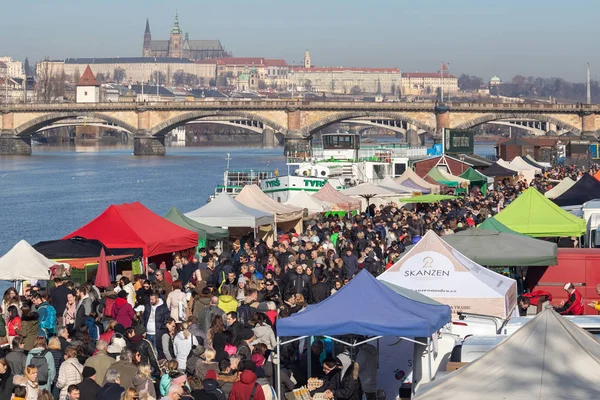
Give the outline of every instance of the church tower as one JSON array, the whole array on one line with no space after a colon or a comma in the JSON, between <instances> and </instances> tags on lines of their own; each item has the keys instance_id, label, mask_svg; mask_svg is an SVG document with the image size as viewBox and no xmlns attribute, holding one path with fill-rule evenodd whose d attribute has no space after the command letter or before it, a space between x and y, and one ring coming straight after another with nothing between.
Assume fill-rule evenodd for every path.
<instances>
[{"instance_id":1,"label":"church tower","mask_svg":"<svg viewBox=\"0 0 600 400\"><path fill-rule=\"evenodd\" d=\"M150 57L152 56L151 51L151 35L148 18L147 18L145 31L144 35L143 52L143 57Z\"/></svg>"},{"instance_id":2,"label":"church tower","mask_svg":"<svg viewBox=\"0 0 600 400\"><path fill-rule=\"evenodd\" d=\"M174 24L171 30L169 44L168 56L175 58L183 58L183 34L180 28L178 19L178 15L176 12Z\"/></svg>"},{"instance_id":3,"label":"church tower","mask_svg":"<svg viewBox=\"0 0 600 400\"><path fill-rule=\"evenodd\" d=\"M311 68L311 62L310 55L308 50L306 50L304 58L304 68Z\"/></svg>"}]
</instances>

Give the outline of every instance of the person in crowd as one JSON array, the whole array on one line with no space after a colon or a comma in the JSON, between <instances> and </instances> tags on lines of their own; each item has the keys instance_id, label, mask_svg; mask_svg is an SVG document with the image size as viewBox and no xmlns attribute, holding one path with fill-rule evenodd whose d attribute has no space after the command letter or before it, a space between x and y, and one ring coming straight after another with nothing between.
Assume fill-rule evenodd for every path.
<instances>
[{"instance_id":1,"label":"person in crowd","mask_svg":"<svg viewBox=\"0 0 600 400\"><path fill-rule=\"evenodd\" d=\"M584 311L584 307L581 293L578 291L572 283L568 283L564 285L564 289L568 296L568 301L562 301L560 307L555 307L555 311L562 315L582 315Z\"/></svg>"},{"instance_id":2,"label":"person in crowd","mask_svg":"<svg viewBox=\"0 0 600 400\"><path fill-rule=\"evenodd\" d=\"M58 397L58 392L55 386L56 382L58 378L58 373L63 360L64 360L64 353L62 349L61 344L59 337L55 336L48 341L48 349L53 358L54 362L55 371L54 372L54 380L52 383L52 392L54 396L56 390L56 397Z\"/></svg>"},{"instance_id":3,"label":"person in crowd","mask_svg":"<svg viewBox=\"0 0 600 400\"><path fill-rule=\"evenodd\" d=\"M84 325L86 318L92 313L93 305L93 301L88 292L85 286L79 286L76 290L77 303L75 317L74 329L76 330L80 329L82 325Z\"/></svg>"},{"instance_id":4,"label":"person in crowd","mask_svg":"<svg viewBox=\"0 0 600 400\"><path fill-rule=\"evenodd\" d=\"M112 308L112 317L120 324L127 328L131 327L135 316L135 313L131 304L127 301L128 294L126 290L121 290L118 294L115 302Z\"/></svg>"},{"instance_id":5,"label":"person in crowd","mask_svg":"<svg viewBox=\"0 0 600 400\"><path fill-rule=\"evenodd\" d=\"M178 362L175 360L169 360L166 364L165 369L165 373L161 377L159 384L159 391L161 396L165 396L168 392L174 377L177 377L181 375L178 370Z\"/></svg>"},{"instance_id":6,"label":"person in crowd","mask_svg":"<svg viewBox=\"0 0 600 400\"><path fill-rule=\"evenodd\" d=\"M203 355L197 362L195 368L195 377L200 378L198 379L204 380L206 376L207 371L211 370L218 371L218 364L219 363L215 362L217 352L213 349L209 348L205 350Z\"/></svg>"},{"instance_id":7,"label":"person in crowd","mask_svg":"<svg viewBox=\"0 0 600 400\"><path fill-rule=\"evenodd\" d=\"M107 321L104 333L100 334L99 340L103 340L110 344L112 337L115 333L114 329L117 324L117 320L111 319Z\"/></svg>"},{"instance_id":8,"label":"person in crowd","mask_svg":"<svg viewBox=\"0 0 600 400\"><path fill-rule=\"evenodd\" d=\"M324 392L325 398L335 398L335 400L341 399L348 400L361 400L363 394L359 378L359 366L351 360L349 355L346 353L342 353L337 356L338 366L341 370L340 375L340 381L338 386L334 389L329 389Z\"/></svg>"},{"instance_id":9,"label":"person in crowd","mask_svg":"<svg viewBox=\"0 0 600 400\"><path fill-rule=\"evenodd\" d=\"M208 339L208 333L210 329L215 316L217 316L223 319L222 317L224 314L223 310L218 307L219 298L216 296L212 296L210 300L209 306L200 312L199 322L199 326L202 331L206 333Z\"/></svg>"},{"instance_id":10,"label":"person in crowd","mask_svg":"<svg viewBox=\"0 0 600 400\"><path fill-rule=\"evenodd\" d=\"M82 366L77 358L77 347L70 347L66 349L64 357L65 361L60 365L56 387L60 389L60 398L61 400L66 398L69 385L76 385L82 381L83 364Z\"/></svg>"},{"instance_id":11,"label":"person in crowd","mask_svg":"<svg viewBox=\"0 0 600 400\"><path fill-rule=\"evenodd\" d=\"M14 287L9 287L5 292L3 296L2 304L3 316L6 322L9 320L9 315L8 310L10 306L15 306L19 311L21 307L21 301L19 295Z\"/></svg>"},{"instance_id":12,"label":"person in crowd","mask_svg":"<svg viewBox=\"0 0 600 400\"><path fill-rule=\"evenodd\" d=\"M97 382L97 373L95 369L88 366L84 366L82 373L82 381L77 386L79 387L82 399L95 399L101 387Z\"/></svg>"},{"instance_id":13,"label":"person in crowd","mask_svg":"<svg viewBox=\"0 0 600 400\"><path fill-rule=\"evenodd\" d=\"M4 358L0 358L0 400L11 400L11 398L14 386L13 382L14 374L10 367L8 361Z\"/></svg>"},{"instance_id":14,"label":"person in crowd","mask_svg":"<svg viewBox=\"0 0 600 400\"><path fill-rule=\"evenodd\" d=\"M121 384L120 378L120 374L117 370L110 368L106 373L104 380L104 384L98 391L96 399L99 400L120 400L122 394L125 390Z\"/></svg>"},{"instance_id":15,"label":"person in crowd","mask_svg":"<svg viewBox=\"0 0 600 400\"><path fill-rule=\"evenodd\" d=\"M39 387L37 378L38 372L38 368L32 365L28 365L25 369L23 379L16 379L19 377L14 377L13 381L15 385L21 385L26 387L26 400L37 400L39 393Z\"/></svg>"},{"instance_id":16,"label":"person in crowd","mask_svg":"<svg viewBox=\"0 0 600 400\"><path fill-rule=\"evenodd\" d=\"M115 290L115 292L120 293L121 291L125 291L127 295L125 300L130 304L132 308L135 306L135 290L129 278L125 276L121 276L118 280L118 286Z\"/></svg>"},{"instance_id":17,"label":"person in crowd","mask_svg":"<svg viewBox=\"0 0 600 400\"><path fill-rule=\"evenodd\" d=\"M37 336L34 348L27 354L26 365L33 365L37 367L38 371L38 383L40 390L46 390L51 391L52 384L55 382L56 374L56 370L54 358L51 352L48 350L46 340L43 336Z\"/></svg>"},{"instance_id":18,"label":"person in crowd","mask_svg":"<svg viewBox=\"0 0 600 400\"><path fill-rule=\"evenodd\" d=\"M36 338L37 338L39 329L39 318L38 313L32 311L31 307L25 304L21 307L22 319L21 328L15 330L17 334L23 337L24 349L25 351L29 351L34 347Z\"/></svg>"},{"instance_id":19,"label":"person in crowd","mask_svg":"<svg viewBox=\"0 0 600 400\"><path fill-rule=\"evenodd\" d=\"M159 296L166 298L172 290L172 284L168 282L165 278L165 273L171 274L165 269L161 269L156 272L155 277L156 279L154 283L154 291L158 292Z\"/></svg>"},{"instance_id":20,"label":"person in crowd","mask_svg":"<svg viewBox=\"0 0 600 400\"><path fill-rule=\"evenodd\" d=\"M208 371L205 379L203 382L198 379L195 380L201 383L198 388L193 388L191 393L195 400L227 400L227 397L224 392L221 388L219 383L217 379L217 375L215 371L212 370ZM190 380L191 384L194 380Z\"/></svg>"},{"instance_id":21,"label":"person in crowd","mask_svg":"<svg viewBox=\"0 0 600 400\"><path fill-rule=\"evenodd\" d=\"M121 352L127 347L127 343L125 338L123 334L118 332L113 335L111 340L111 344L107 347L107 354L116 360L120 359Z\"/></svg>"},{"instance_id":22,"label":"person in crowd","mask_svg":"<svg viewBox=\"0 0 600 400\"><path fill-rule=\"evenodd\" d=\"M222 317L218 315L214 315L212 320L211 325L208 331L207 336L207 343L208 347L213 346L213 339L217 333L218 334L224 332L226 329L225 323Z\"/></svg>"},{"instance_id":23,"label":"person in crowd","mask_svg":"<svg viewBox=\"0 0 600 400\"><path fill-rule=\"evenodd\" d=\"M128 388L133 386L133 379L137 371L137 367L133 363L133 353L128 349L126 348L122 350L119 360L116 363L112 364L109 370L113 370L118 372L120 379L120 383L124 388ZM105 377L105 383L106 381L106 375Z\"/></svg>"},{"instance_id":24,"label":"person in crowd","mask_svg":"<svg viewBox=\"0 0 600 400\"><path fill-rule=\"evenodd\" d=\"M19 311L15 305L10 305L8 308L8 318L6 319L8 339L9 343L12 343L12 341L17 335L18 337L17 329L21 329L21 318L19 314Z\"/></svg>"},{"instance_id":25,"label":"person in crowd","mask_svg":"<svg viewBox=\"0 0 600 400\"><path fill-rule=\"evenodd\" d=\"M137 372L133 379L133 385L135 389L139 392L146 392L152 397L157 399L155 387L152 377L152 373L151 368L149 364L141 364L138 368Z\"/></svg>"},{"instance_id":26,"label":"person in crowd","mask_svg":"<svg viewBox=\"0 0 600 400\"><path fill-rule=\"evenodd\" d=\"M13 339L12 344L12 348L10 352L6 355L6 359L11 369L15 375L23 375L25 370L27 356L24 350L24 340L22 336L18 336Z\"/></svg>"},{"instance_id":27,"label":"person in crowd","mask_svg":"<svg viewBox=\"0 0 600 400\"><path fill-rule=\"evenodd\" d=\"M39 318L38 335L43 337L48 338L56 334L56 311L54 307L48 303L48 297L46 293L42 294L38 293L32 296L32 301L36 308Z\"/></svg>"},{"instance_id":28,"label":"person in crowd","mask_svg":"<svg viewBox=\"0 0 600 400\"><path fill-rule=\"evenodd\" d=\"M150 296L153 292L150 280L144 279L142 284L140 288L136 290L136 307L143 306L150 304Z\"/></svg>"},{"instance_id":29,"label":"person in crowd","mask_svg":"<svg viewBox=\"0 0 600 400\"><path fill-rule=\"evenodd\" d=\"M166 304L169 309L170 313L170 317L176 321L176 323L180 323L181 321L186 319L186 314L187 302L185 293L181 290L182 288L182 282L179 280L175 280L172 285L173 289L167 297Z\"/></svg>"},{"instance_id":30,"label":"person in crowd","mask_svg":"<svg viewBox=\"0 0 600 400\"><path fill-rule=\"evenodd\" d=\"M356 365L358 369L358 374L362 390L367 400L376 400L376 393L378 388L377 383L377 371L379 364L379 351L376 347L369 343L364 343L363 345L359 346L358 353L356 357Z\"/></svg>"},{"instance_id":31,"label":"person in crowd","mask_svg":"<svg viewBox=\"0 0 600 400\"><path fill-rule=\"evenodd\" d=\"M135 388L131 387L127 389L126 389L122 395L121 396L121 400L139 400L139 396L138 392Z\"/></svg>"},{"instance_id":32,"label":"person in crowd","mask_svg":"<svg viewBox=\"0 0 600 400\"><path fill-rule=\"evenodd\" d=\"M236 311L238 306L238 301L230 294L232 293L228 287L225 286L221 288L220 295L218 298L218 307L225 313Z\"/></svg>"},{"instance_id":33,"label":"person in crowd","mask_svg":"<svg viewBox=\"0 0 600 400\"><path fill-rule=\"evenodd\" d=\"M261 386L256 384L257 378L256 373L249 369L245 369L247 370L242 371L240 376L240 380L234 383L228 398L228 400L247 400L251 398L252 394L254 394L253 399L256 400L265 400L265 396L263 390Z\"/></svg>"},{"instance_id":34,"label":"person in crowd","mask_svg":"<svg viewBox=\"0 0 600 400\"><path fill-rule=\"evenodd\" d=\"M76 295L73 291L69 290L66 293L66 301L65 306L63 310L62 317L62 326L66 326L72 330L74 328L77 309L77 302ZM66 288L66 284L64 287Z\"/></svg>"},{"instance_id":35,"label":"person in crowd","mask_svg":"<svg viewBox=\"0 0 600 400\"><path fill-rule=\"evenodd\" d=\"M66 399L69 400L79 400L81 395L78 385L70 385L67 389L67 395Z\"/></svg>"},{"instance_id":36,"label":"person in crowd","mask_svg":"<svg viewBox=\"0 0 600 400\"><path fill-rule=\"evenodd\" d=\"M95 354L86 360L84 366L94 369L97 376L96 381L100 387L104 384L104 377L106 373L116 361L116 360L107 354L108 343L103 340L98 340L96 343L96 350Z\"/></svg>"},{"instance_id":37,"label":"person in crowd","mask_svg":"<svg viewBox=\"0 0 600 400\"><path fill-rule=\"evenodd\" d=\"M169 314L168 308L160 297L157 292L152 292L150 295L150 303L145 306L143 317L143 325L146 329L146 338L153 344L160 359L162 348L162 335L164 331Z\"/></svg>"},{"instance_id":38,"label":"person in crowd","mask_svg":"<svg viewBox=\"0 0 600 400\"><path fill-rule=\"evenodd\" d=\"M66 282L63 278L59 277L55 277L53 281L54 281L54 287L50 293L50 300L56 311L57 319L57 325L64 326L64 322L62 318L66 307L67 301L67 293L71 291L66 284Z\"/></svg>"},{"instance_id":39,"label":"person in crowd","mask_svg":"<svg viewBox=\"0 0 600 400\"><path fill-rule=\"evenodd\" d=\"M271 350L275 349L276 345L276 340L275 335L271 326L269 319L266 314L262 313L257 313L250 321L250 325L253 325L253 330L255 339L252 343L254 346L258 343L263 343Z\"/></svg>"},{"instance_id":40,"label":"person in crowd","mask_svg":"<svg viewBox=\"0 0 600 400\"><path fill-rule=\"evenodd\" d=\"M181 324L181 331L176 334L173 344L174 355L176 360L178 361L178 367L181 372L185 372L186 368L186 362L190 353L194 347L199 345L198 341L195 336L192 335L189 330L189 326L190 324L186 321Z\"/></svg>"},{"instance_id":41,"label":"person in crowd","mask_svg":"<svg viewBox=\"0 0 600 400\"><path fill-rule=\"evenodd\" d=\"M165 322L160 339L160 346L158 352L158 356L159 360L165 359L167 360L171 360L175 359L174 350L174 339L177 333L177 325L174 319L168 318Z\"/></svg>"},{"instance_id":42,"label":"person in crowd","mask_svg":"<svg viewBox=\"0 0 600 400\"><path fill-rule=\"evenodd\" d=\"M160 370L158 362L157 354L154 349L152 343L145 337L145 328L140 325L135 328L137 329L129 328L127 331L129 342L129 347L133 352L138 354L139 358L139 365L149 365L154 371L158 372Z\"/></svg>"}]
</instances>

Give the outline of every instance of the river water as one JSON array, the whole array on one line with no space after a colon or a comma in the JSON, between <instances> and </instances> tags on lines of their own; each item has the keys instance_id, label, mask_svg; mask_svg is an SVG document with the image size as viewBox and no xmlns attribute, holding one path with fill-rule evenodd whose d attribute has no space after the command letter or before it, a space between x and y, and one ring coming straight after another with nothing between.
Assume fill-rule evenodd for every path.
<instances>
[{"instance_id":1,"label":"river water","mask_svg":"<svg viewBox=\"0 0 600 400\"><path fill-rule=\"evenodd\" d=\"M34 146L32 157L0 157L0 256L23 238L33 245L39 241L61 238L94 218L110 205L128 202L139 201L160 215L164 215L173 205L186 212L203 206L216 185L222 183L227 153L231 155L230 169L278 170L283 174L287 173L282 148L275 149L223 147L168 147L166 157L133 157L131 143L126 145L85 147ZM494 154L493 144L479 142L476 146L476 153L482 155Z\"/></svg>"}]
</instances>

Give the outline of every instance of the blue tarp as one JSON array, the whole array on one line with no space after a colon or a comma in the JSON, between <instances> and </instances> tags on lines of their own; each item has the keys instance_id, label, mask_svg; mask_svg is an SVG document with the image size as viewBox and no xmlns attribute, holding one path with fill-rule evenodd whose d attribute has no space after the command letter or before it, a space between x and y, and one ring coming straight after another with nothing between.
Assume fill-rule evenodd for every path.
<instances>
[{"instance_id":1,"label":"blue tarp","mask_svg":"<svg viewBox=\"0 0 600 400\"><path fill-rule=\"evenodd\" d=\"M450 306L429 304L413 300L395 292L383 283L377 280L369 273L363 270L345 286L335 294L318 304L309 306L305 310L290 317L279 320L277 324L277 331L279 336L332 335L354 334L358 335L375 336L428 337L452 320Z\"/></svg>"}]
</instances>

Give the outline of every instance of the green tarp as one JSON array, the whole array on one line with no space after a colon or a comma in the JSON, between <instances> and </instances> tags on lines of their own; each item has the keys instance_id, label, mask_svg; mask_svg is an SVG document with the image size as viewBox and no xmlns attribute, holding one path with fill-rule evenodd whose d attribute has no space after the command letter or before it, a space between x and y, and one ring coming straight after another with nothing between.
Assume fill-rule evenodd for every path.
<instances>
[{"instance_id":1,"label":"green tarp","mask_svg":"<svg viewBox=\"0 0 600 400\"><path fill-rule=\"evenodd\" d=\"M472 191L473 187L477 187L480 189L481 193L485 195L487 193L488 183L488 177L484 175L470 167L462 174L459 176L470 181L469 187Z\"/></svg>"},{"instance_id":2,"label":"green tarp","mask_svg":"<svg viewBox=\"0 0 600 400\"><path fill-rule=\"evenodd\" d=\"M477 263L484 266L504 267L509 266L548 266L557 264L558 249L556 244L514 233L500 232L495 232L477 228L469 228L471 229L440 237L445 241L468 258Z\"/></svg>"},{"instance_id":3,"label":"green tarp","mask_svg":"<svg viewBox=\"0 0 600 400\"><path fill-rule=\"evenodd\" d=\"M172 207L165 215L164 218L175 224L192 231L198 233L199 241L204 240L204 244L208 240L218 240L230 237L229 236L229 231L225 229L213 227L197 222L183 215L176 207Z\"/></svg>"},{"instance_id":4,"label":"green tarp","mask_svg":"<svg viewBox=\"0 0 600 400\"><path fill-rule=\"evenodd\" d=\"M447 195L443 195L427 194L428 195L417 196L406 198L400 198L398 202L407 203L431 203L448 200L456 199L456 196Z\"/></svg>"},{"instance_id":5,"label":"green tarp","mask_svg":"<svg viewBox=\"0 0 600 400\"><path fill-rule=\"evenodd\" d=\"M503 210L494 217L498 221L510 229L520 233L535 237L577 237L581 236L585 233L586 227L585 220L576 217L568 212L563 210L550 200L546 198L534 188L529 188Z\"/></svg>"},{"instance_id":6,"label":"green tarp","mask_svg":"<svg viewBox=\"0 0 600 400\"><path fill-rule=\"evenodd\" d=\"M478 228L483 229L494 232L502 232L518 234L518 233L510 229L501 223L497 221L494 217L488 217L484 222L479 225L478 224Z\"/></svg>"}]
</instances>

